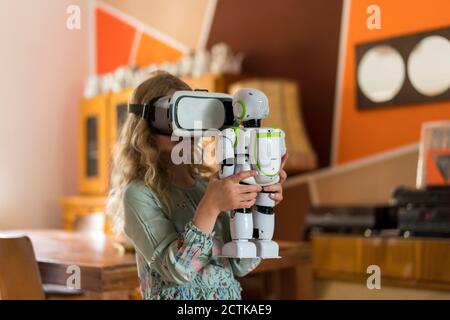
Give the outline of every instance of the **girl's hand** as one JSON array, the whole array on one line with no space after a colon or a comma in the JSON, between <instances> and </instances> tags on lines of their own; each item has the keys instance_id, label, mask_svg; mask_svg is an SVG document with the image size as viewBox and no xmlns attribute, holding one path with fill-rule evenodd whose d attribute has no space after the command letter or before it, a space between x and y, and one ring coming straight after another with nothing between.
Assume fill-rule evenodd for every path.
<instances>
[{"instance_id":1,"label":"girl's hand","mask_svg":"<svg viewBox=\"0 0 450 320\"><path fill-rule=\"evenodd\" d=\"M280 167L280 171L279 173L280 179L279 183L282 184L286 181L287 177L287 174L285 170L284 171L284 167L286 163L289 156L288 157L288 153L284 153L286 154L282 157L282 161Z\"/></svg>"},{"instance_id":2,"label":"girl's hand","mask_svg":"<svg viewBox=\"0 0 450 320\"><path fill-rule=\"evenodd\" d=\"M257 195L262 189L259 185L246 185L240 184L240 181L246 178L255 176L258 172L254 171L244 171L224 179L219 179L218 174L217 173L211 177L205 194L202 201L210 207L212 211L218 214L222 211L225 211L242 208L251 208L255 203Z\"/></svg>"},{"instance_id":3,"label":"girl's hand","mask_svg":"<svg viewBox=\"0 0 450 320\"><path fill-rule=\"evenodd\" d=\"M218 215L223 211L225 211L242 208L249 208L255 204L257 193L263 189L258 185L243 185L239 183L242 180L256 175L256 171L244 171L224 179L219 179L218 173L217 173L211 177L205 194L199 204L193 219L193 223L200 229L208 233L212 232Z\"/></svg>"},{"instance_id":4,"label":"girl's hand","mask_svg":"<svg viewBox=\"0 0 450 320\"><path fill-rule=\"evenodd\" d=\"M282 160L281 167L279 175L280 175L280 179L279 183L272 185L264 187L263 190L269 192L274 192L270 195L271 199L275 200L276 204L280 203L283 199L283 192L282 185L285 181L287 178L287 174L285 170L284 171L284 167L288 158L288 154L287 153L283 156Z\"/></svg>"}]
</instances>

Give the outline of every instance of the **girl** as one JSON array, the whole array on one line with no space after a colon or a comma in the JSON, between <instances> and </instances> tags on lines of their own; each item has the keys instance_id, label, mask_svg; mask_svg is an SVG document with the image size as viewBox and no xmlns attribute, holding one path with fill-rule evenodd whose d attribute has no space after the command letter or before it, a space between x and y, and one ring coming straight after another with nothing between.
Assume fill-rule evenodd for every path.
<instances>
[{"instance_id":1,"label":"girl","mask_svg":"<svg viewBox=\"0 0 450 320\"><path fill-rule=\"evenodd\" d=\"M234 276L244 276L258 266L260 259L235 259L223 258L219 256L222 245L230 240L229 219L229 211L238 208L249 208L254 205L257 193L262 190L260 186L239 184L240 180L256 174L251 171L240 173L221 181L216 174L211 177L208 183L199 175L207 170L204 166L184 164L175 166L171 160L171 150L175 144L170 137L152 133L145 119L129 113L114 151L113 162L112 187L108 201L108 214L113 217L113 223L118 231L123 230L135 247L142 295L144 299L241 299L241 286ZM148 102L156 97L169 95L178 90L191 90L188 85L177 78L165 72L158 72L138 86L133 93L132 103L142 104ZM274 192L273 197L277 202L282 200L282 192L281 183L270 187L266 190ZM281 169L282 182L286 177L286 173Z\"/></svg>"}]
</instances>

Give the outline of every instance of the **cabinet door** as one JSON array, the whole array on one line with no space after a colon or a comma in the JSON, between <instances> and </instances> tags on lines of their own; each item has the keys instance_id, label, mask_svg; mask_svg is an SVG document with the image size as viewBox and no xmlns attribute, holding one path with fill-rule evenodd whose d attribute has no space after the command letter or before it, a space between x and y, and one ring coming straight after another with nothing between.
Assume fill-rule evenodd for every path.
<instances>
[{"instance_id":1,"label":"cabinet door","mask_svg":"<svg viewBox=\"0 0 450 320\"><path fill-rule=\"evenodd\" d=\"M114 146L118 139L119 138L122 127L126 120L128 115L128 104L132 94L133 90L126 90L121 92L112 94L110 96L108 104L108 114L109 116L108 121L109 143L109 148L108 152L111 154Z\"/></svg>"},{"instance_id":2,"label":"cabinet door","mask_svg":"<svg viewBox=\"0 0 450 320\"><path fill-rule=\"evenodd\" d=\"M333 272L347 274L359 274L363 272L362 261L362 239L357 237L341 235L322 235L318 234L312 236L312 242L314 267L316 271Z\"/></svg>"},{"instance_id":3,"label":"cabinet door","mask_svg":"<svg viewBox=\"0 0 450 320\"><path fill-rule=\"evenodd\" d=\"M109 157L108 153L107 110L107 96L101 96L84 100L81 107L80 118L80 150L79 175L80 191L83 194L102 195L106 194L108 190L109 172L108 165Z\"/></svg>"},{"instance_id":4,"label":"cabinet door","mask_svg":"<svg viewBox=\"0 0 450 320\"><path fill-rule=\"evenodd\" d=\"M443 239L423 239L420 243L420 254L419 258L420 264L420 270L419 274L420 280L429 281L446 285L450 285L450 241L447 239L441 238Z\"/></svg>"}]
</instances>

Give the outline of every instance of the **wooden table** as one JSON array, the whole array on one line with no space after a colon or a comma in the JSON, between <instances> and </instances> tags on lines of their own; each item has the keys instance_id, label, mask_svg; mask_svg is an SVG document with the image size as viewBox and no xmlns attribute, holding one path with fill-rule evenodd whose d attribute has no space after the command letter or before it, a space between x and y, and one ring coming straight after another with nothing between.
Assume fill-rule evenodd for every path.
<instances>
[{"instance_id":1,"label":"wooden table","mask_svg":"<svg viewBox=\"0 0 450 320\"><path fill-rule=\"evenodd\" d=\"M39 266L43 283L50 284L66 285L67 281L71 274L67 272L69 266L75 265L80 267L81 275L81 289L87 291L87 297L94 299L128 299L129 293L139 286L136 263L134 254L120 252L113 237L100 232L96 233L80 232L57 230L22 230L13 232L24 233L31 239Z\"/></svg>"},{"instance_id":2,"label":"wooden table","mask_svg":"<svg viewBox=\"0 0 450 320\"><path fill-rule=\"evenodd\" d=\"M69 266L76 265L80 267L81 275L81 289L88 291L88 298L101 299L128 299L130 291L136 290L139 284L134 253L122 253L117 248L117 242L113 237L102 233L94 233L58 230L21 230L10 232L26 234L32 241L41 273L43 283L50 284L66 285L68 277L72 274L66 272ZM304 243L280 241L280 259L263 260L262 264L251 274L272 274L275 283L270 289L280 293L277 297L293 299L309 299L313 298L312 260L310 246Z\"/></svg>"}]
</instances>

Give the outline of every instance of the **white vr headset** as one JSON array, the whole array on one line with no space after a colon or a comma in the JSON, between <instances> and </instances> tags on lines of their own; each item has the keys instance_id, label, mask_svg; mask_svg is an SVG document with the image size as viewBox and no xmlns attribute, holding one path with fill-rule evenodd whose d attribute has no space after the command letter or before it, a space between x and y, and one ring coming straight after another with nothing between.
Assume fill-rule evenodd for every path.
<instances>
[{"instance_id":1,"label":"white vr headset","mask_svg":"<svg viewBox=\"0 0 450 320\"><path fill-rule=\"evenodd\" d=\"M188 137L206 135L212 135L218 130L222 130L235 124L233 113L232 96L226 94L203 91L176 91L173 95L156 98L145 104L129 104L129 112L146 119L151 131L160 134L182 136Z\"/></svg>"}]
</instances>

